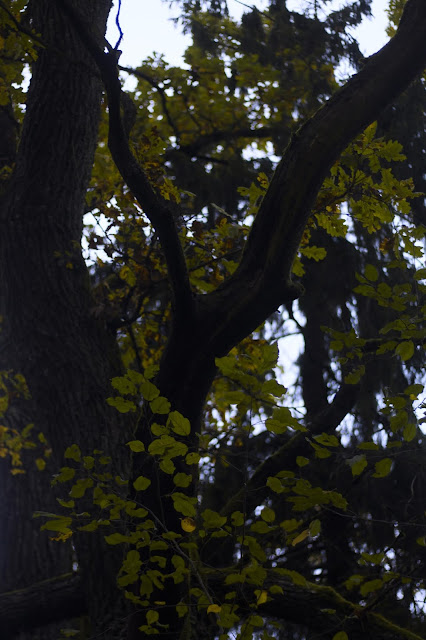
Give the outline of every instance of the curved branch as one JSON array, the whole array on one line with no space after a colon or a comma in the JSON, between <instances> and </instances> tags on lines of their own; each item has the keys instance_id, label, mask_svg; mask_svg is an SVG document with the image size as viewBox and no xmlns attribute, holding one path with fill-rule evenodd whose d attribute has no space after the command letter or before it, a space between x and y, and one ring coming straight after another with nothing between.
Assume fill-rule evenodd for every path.
<instances>
[{"instance_id":1,"label":"curved branch","mask_svg":"<svg viewBox=\"0 0 426 640\"><path fill-rule=\"evenodd\" d=\"M278 166L250 232L240 264L235 273L214 292L205 297L206 317L211 319L211 347L216 355L222 355L257 327L282 303L299 295L291 281L291 269L303 231L310 216L317 195L330 168L353 138L377 117L383 108L403 92L426 65L426 3L422 0L408 0L399 29L390 42L377 53L369 58L361 71L350 79L324 106L293 135Z\"/></svg>"},{"instance_id":2,"label":"curved branch","mask_svg":"<svg viewBox=\"0 0 426 640\"><path fill-rule=\"evenodd\" d=\"M194 313L194 301L192 296L187 268L175 221L176 216L180 214L178 207L174 207L154 190L146 175L131 151L121 112L130 98L125 101L118 73L117 58L118 53L105 43L105 47L110 49L108 53L104 53L77 14L68 2L63 2L61 6L74 25L81 40L93 58L98 67L107 93L109 114L109 129L108 144L113 159L123 179L143 209L158 234L166 260L173 293L174 310L177 320L192 317Z\"/></svg>"},{"instance_id":3,"label":"curved branch","mask_svg":"<svg viewBox=\"0 0 426 640\"><path fill-rule=\"evenodd\" d=\"M283 592L276 595L268 594L268 600L257 608L255 613L266 618L288 622L308 627L310 631L316 632L323 640L331 640L338 631L345 631L351 640L365 640L366 635L377 640L422 640L420 636L395 624L383 616L355 603L345 598L332 588L305 581L302 576L296 577L297 585L288 576L280 574L280 570L270 570L261 588L266 590L273 585L279 586ZM256 602L258 596L254 592L260 585L250 585L248 580L242 584L238 584L238 590L233 600L235 604L240 606L237 612L241 615L243 610L252 615L253 609L248 609L247 603ZM220 573L216 572L208 582L209 586L214 587L216 599L220 601L225 595L224 580L226 573L236 573L235 569Z\"/></svg>"},{"instance_id":4,"label":"curved branch","mask_svg":"<svg viewBox=\"0 0 426 640\"><path fill-rule=\"evenodd\" d=\"M268 494L266 483L268 477L274 475L283 469L297 471L296 457L300 455L309 455L311 450L304 433L299 432L286 442L272 455L267 458L258 466L244 486L235 494L229 500L221 511L221 515L228 515L244 506L245 511L249 513L265 499ZM340 387L333 400L308 426L310 436L314 436L323 432L328 433L333 433L354 405L359 391L359 385L354 385L345 384Z\"/></svg>"}]
</instances>

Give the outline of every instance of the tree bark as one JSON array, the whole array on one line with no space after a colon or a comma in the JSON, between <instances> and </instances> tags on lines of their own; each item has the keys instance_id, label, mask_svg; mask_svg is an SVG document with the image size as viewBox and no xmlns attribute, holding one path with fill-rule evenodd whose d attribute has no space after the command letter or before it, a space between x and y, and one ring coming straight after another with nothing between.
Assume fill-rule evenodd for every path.
<instances>
[{"instance_id":1,"label":"tree bark","mask_svg":"<svg viewBox=\"0 0 426 640\"><path fill-rule=\"evenodd\" d=\"M69 543L52 542L46 532L39 532L40 520L31 518L34 510L59 511L56 496L50 485L51 474L62 465L64 448L76 442L90 454L95 448L114 454L115 472L127 477L126 436L119 414L105 403L111 378L122 370L115 338L94 314L88 273L80 247L85 196L90 177L98 131L102 85L96 67L58 3L52 0L39 0L31 5L32 26L45 43L33 68L22 134L13 175L1 203L0 264L1 315L3 319L1 338L1 368L25 375L32 399L25 407L21 401L9 410L9 424L21 428L31 422L45 435L53 452L45 471L37 472L33 461L26 461L26 475L12 477L6 464L1 465L3 499L0 503L0 591L26 586L72 570L72 551ZM105 637L119 637L112 630L121 599L116 588L116 577L122 555L106 549L102 537L95 535L75 537L77 561L84 577L83 583L93 624L92 632L105 631ZM111 0L73 0L73 6L98 42L102 42Z\"/></svg>"}]
</instances>

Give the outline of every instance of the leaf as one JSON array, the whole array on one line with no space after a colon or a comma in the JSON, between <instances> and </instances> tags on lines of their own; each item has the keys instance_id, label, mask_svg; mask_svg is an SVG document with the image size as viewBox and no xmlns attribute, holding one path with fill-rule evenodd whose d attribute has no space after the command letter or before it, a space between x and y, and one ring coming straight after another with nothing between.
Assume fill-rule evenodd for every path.
<instances>
[{"instance_id":1,"label":"leaf","mask_svg":"<svg viewBox=\"0 0 426 640\"><path fill-rule=\"evenodd\" d=\"M192 498L180 492L176 492L172 494L173 505L175 510L185 516L195 517L196 513L194 503L196 503L196 498Z\"/></svg>"},{"instance_id":2,"label":"leaf","mask_svg":"<svg viewBox=\"0 0 426 640\"><path fill-rule=\"evenodd\" d=\"M200 454L195 452L190 452L192 453L188 453L185 458L185 461L187 465L198 464L198 463L200 460Z\"/></svg>"},{"instance_id":3,"label":"leaf","mask_svg":"<svg viewBox=\"0 0 426 640\"><path fill-rule=\"evenodd\" d=\"M310 462L311 461L307 458L303 456L297 456L296 459L296 463L299 467L303 467L309 464Z\"/></svg>"},{"instance_id":4,"label":"leaf","mask_svg":"<svg viewBox=\"0 0 426 640\"><path fill-rule=\"evenodd\" d=\"M153 399L150 403L150 407L153 413L166 415L170 412L171 406L170 402L164 397L160 396Z\"/></svg>"},{"instance_id":5,"label":"leaf","mask_svg":"<svg viewBox=\"0 0 426 640\"><path fill-rule=\"evenodd\" d=\"M178 487L183 487L183 488L187 487L191 484L192 480L192 475L180 472L176 474L173 478L173 480L174 484Z\"/></svg>"},{"instance_id":6,"label":"leaf","mask_svg":"<svg viewBox=\"0 0 426 640\"><path fill-rule=\"evenodd\" d=\"M284 489L281 482L278 478L270 476L268 478L266 483L269 488L276 493L281 493L285 490Z\"/></svg>"},{"instance_id":7,"label":"leaf","mask_svg":"<svg viewBox=\"0 0 426 640\"><path fill-rule=\"evenodd\" d=\"M81 458L81 452L79 447L76 443L66 448L64 455L64 458L71 459L75 461L76 462L80 462Z\"/></svg>"},{"instance_id":8,"label":"leaf","mask_svg":"<svg viewBox=\"0 0 426 640\"><path fill-rule=\"evenodd\" d=\"M181 519L181 526L184 531L189 533L193 532L196 528L196 524L194 519L189 517L188 517Z\"/></svg>"},{"instance_id":9,"label":"leaf","mask_svg":"<svg viewBox=\"0 0 426 640\"><path fill-rule=\"evenodd\" d=\"M227 522L227 517L223 516L220 516L220 514L210 509L205 509L200 516L202 516L205 528L221 528Z\"/></svg>"},{"instance_id":10,"label":"leaf","mask_svg":"<svg viewBox=\"0 0 426 640\"><path fill-rule=\"evenodd\" d=\"M399 343L395 349L395 352L404 362L410 359L414 354L414 350L415 350L413 341L410 340Z\"/></svg>"},{"instance_id":11,"label":"leaf","mask_svg":"<svg viewBox=\"0 0 426 640\"><path fill-rule=\"evenodd\" d=\"M404 440L407 442L411 442L415 437L417 433L417 429L415 424L413 423L408 423L404 429L403 434Z\"/></svg>"},{"instance_id":12,"label":"leaf","mask_svg":"<svg viewBox=\"0 0 426 640\"><path fill-rule=\"evenodd\" d=\"M86 490L92 487L94 483L92 478L82 478L78 479L76 483L74 484L69 492L70 497L75 498L82 498L85 494Z\"/></svg>"},{"instance_id":13,"label":"leaf","mask_svg":"<svg viewBox=\"0 0 426 640\"><path fill-rule=\"evenodd\" d=\"M268 595L267 591L263 590L258 594L257 601L257 605L260 605L268 601Z\"/></svg>"},{"instance_id":14,"label":"leaf","mask_svg":"<svg viewBox=\"0 0 426 640\"><path fill-rule=\"evenodd\" d=\"M373 265L369 264L367 264L365 268L365 275L366 279L372 282L373 282L377 281L379 276L377 268Z\"/></svg>"},{"instance_id":15,"label":"leaf","mask_svg":"<svg viewBox=\"0 0 426 640\"><path fill-rule=\"evenodd\" d=\"M131 450L131 451L136 452L136 453L145 451L145 447L143 443L139 440L133 440L135 441L131 441L127 442L127 447L128 445Z\"/></svg>"},{"instance_id":16,"label":"leaf","mask_svg":"<svg viewBox=\"0 0 426 640\"><path fill-rule=\"evenodd\" d=\"M45 469L46 465L46 460L42 458L37 458L35 461L35 463L37 467L38 470L41 471Z\"/></svg>"},{"instance_id":17,"label":"leaf","mask_svg":"<svg viewBox=\"0 0 426 640\"><path fill-rule=\"evenodd\" d=\"M220 605L216 604L210 604L207 609L207 613L218 613L220 612L222 608Z\"/></svg>"},{"instance_id":18,"label":"leaf","mask_svg":"<svg viewBox=\"0 0 426 640\"><path fill-rule=\"evenodd\" d=\"M310 523L309 528L309 536L314 537L320 534L321 530L321 522L319 519L315 519Z\"/></svg>"},{"instance_id":19,"label":"leaf","mask_svg":"<svg viewBox=\"0 0 426 640\"><path fill-rule=\"evenodd\" d=\"M149 487L151 483L151 480L143 476L139 476L133 483L133 486L136 491L143 491Z\"/></svg>"},{"instance_id":20,"label":"leaf","mask_svg":"<svg viewBox=\"0 0 426 640\"><path fill-rule=\"evenodd\" d=\"M111 406L115 408L121 413L125 413L132 412L136 411L136 406L134 402L125 399L120 396L112 397L107 399L107 403Z\"/></svg>"},{"instance_id":21,"label":"leaf","mask_svg":"<svg viewBox=\"0 0 426 640\"><path fill-rule=\"evenodd\" d=\"M159 619L159 612L155 610L148 610L146 614L146 618L148 625L151 625L156 623Z\"/></svg>"},{"instance_id":22,"label":"leaf","mask_svg":"<svg viewBox=\"0 0 426 640\"><path fill-rule=\"evenodd\" d=\"M368 464L366 457L363 453L362 455L357 455L347 461L351 468L352 476L355 477L361 474L365 468Z\"/></svg>"},{"instance_id":23,"label":"leaf","mask_svg":"<svg viewBox=\"0 0 426 640\"><path fill-rule=\"evenodd\" d=\"M295 546L306 539L309 535L309 529L305 529L293 539L291 543L293 547L294 546Z\"/></svg>"},{"instance_id":24,"label":"leaf","mask_svg":"<svg viewBox=\"0 0 426 640\"><path fill-rule=\"evenodd\" d=\"M186 436L190 434L191 429L189 420L183 416L177 411L172 411L169 415L167 422L168 426L170 422L173 431L177 434L182 436Z\"/></svg>"},{"instance_id":25,"label":"leaf","mask_svg":"<svg viewBox=\"0 0 426 640\"><path fill-rule=\"evenodd\" d=\"M275 519L275 514L274 510L268 507L264 507L261 512L260 515L263 520L268 523L272 523Z\"/></svg>"},{"instance_id":26,"label":"leaf","mask_svg":"<svg viewBox=\"0 0 426 640\"><path fill-rule=\"evenodd\" d=\"M383 478L390 474L393 462L390 458L385 458L375 463L375 468L376 470L372 477L380 478Z\"/></svg>"},{"instance_id":27,"label":"leaf","mask_svg":"<svg viewBox=\"0 0 426 640\"><path fill-rule=\"evenodd\" d=\"M343 631L340 631L334 635L332 640L349 640L347 633Z\"/></svg>"},{"instance_id":28,"label":"leaf","mask_svg":"<svg viewBox=\"0 0 426 640\"><path fill-rule=\"evenodd\" d=\"M347 384L358 384L358 383L365 372L365 366L362 365L354 369L348 374L344 377L344 382Z\"/></svg>"},{"instance_id":29,"label":"leaf","mask_svg":"<svg viewBox=\"0 0 426 640\"><path fill-rule=\"evenodd\" d=\"M383 585L383 581L380 579L373 579L375 580L368 581L361 585L360 590L361 595L365 596L372 592L374 592L380 589Z\"/></svg>"},{"instance_id":30,"label":"leaf","mask_svg":"<svg viewBox=\"0 0 426 640\"><path fill-rule=\"evenodd\" d=\"M334 447L338 447L340 443L338 439L335 435L324 433L321 434L317 436L314 436L314 440L318 443L325 446Z\"/></svg>"},{"instance_id":31,"label":"leaf","mask_svg":"<svg viewBox=\"0 0 426 640\"><path fill-rule=\"evenodd\" d=\"M160 395L159 389L152 383L148 380L144 380L140 385L141 393L144 399L148 401L152 401Z\"/></svg>"},{"instance_id":32,"label":"leaf","mask_svg":"<svg viewBox=\"0 0 426 640\"><path fill-rule=\"evenodd\" d=\"M72 523L72 518L63 516L61 517L57 517L56 519L47 521L41 526L41 530L46 530L64 533L72 532L73 531L69 528Z\"/></svg>"}]
</instances>

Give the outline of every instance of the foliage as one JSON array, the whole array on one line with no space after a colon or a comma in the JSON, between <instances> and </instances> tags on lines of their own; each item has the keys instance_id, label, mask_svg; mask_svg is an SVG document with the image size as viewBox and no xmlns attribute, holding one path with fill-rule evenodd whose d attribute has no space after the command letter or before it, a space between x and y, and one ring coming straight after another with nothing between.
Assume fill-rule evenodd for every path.
<instances>
[{"instance_id":1,"label":"foliage","mask_svg":"<svg viewBox=\"0 0 426 640\"><path fill-rule=\"evenodd\" d=\"M39 471L52 474L51 491L58 509L33 506L42 530L57 545L84 545L90 537L119 555L118 588L137 615L138 637L165 633L167 637L306 639L316 630L332 640L348 640L358 623L379 638L419 638L425 632L423 551L426 544L424 501L424 362L426 294L424 195L409 175L404 145L387 135L383 122L369 124L333 162L314 200L291 258L293 279L305 291L297 303L286 297L273 313L260 312L261 324L208 362L208 346L189 340L198 330L190 323L178 334L179 304L162 235L155 223L155 204L170 205L188 275L191 298L200 306L237 277L252 233L274 187L273 171L286 146L300 134L300 128L339 87L334 73L341 59L359 65L359 48L347 32L370 10L366 1L323 14L287 10L284 3L271 2L265 12L250 8L238 23L218 1L205 12L199 3L184 2L183 25L194 36L181 68L169 66L163 57L151 57L131 71L138 83L130 93L137 115L127 130L130 151L146 179L146 193L158 196L144 206L106 146L113 108L110 92L103 105L91 180L86 191L83 245L89 267L91 298L90 315L116 338L123 366L112 378L103 405L124 429L119 448L109 447L98 424L94 438L62 442L50 464L51 448L42 432L31 441L32 423L13 427L13 407L32 398L23 374L4 371L0 380L0 457L10 456L13 474L29 473L32 462L20 453L38 447L35 463ZM4 98L21 120L23 98L19 73L44 40L19 23L25 2L0 4L0 46L11 54L0 65L0 78L10 86ZM199 393L193 372L202 360L213 372ZM80 270L71 253L54 252L68 272ZM211 319L205 314L207 336L213 322L223 322L222 309ZM185 335L193 350L186 347L173 344L174 335ZM313 615L305 617L298 608L312 599ZM181 360L167 362L171 343ZM396 21L401 3L391 2L390 11ZM69 626L62 635L88 637ZM424 111L424 84L419 91Z\"/></svg>"}]
</instances>

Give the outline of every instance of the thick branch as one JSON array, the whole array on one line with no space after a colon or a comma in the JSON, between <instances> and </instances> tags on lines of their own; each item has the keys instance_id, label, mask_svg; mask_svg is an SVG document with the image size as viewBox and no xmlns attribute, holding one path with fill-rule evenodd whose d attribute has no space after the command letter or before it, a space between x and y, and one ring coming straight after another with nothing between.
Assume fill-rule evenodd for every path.
<instances>
[{"instance_id":1,"label":"thick branch","mask_svg":"<svg viewBox=\"0 0 426 640\"><path fill-rule=\"evenodd\" d=\"M332 588L315 584L307 581L303 584L295 584L286 576L281 575L277 572L270 570L262 588L266 590L274 584L282 588L283 594L269 595L267 602L259 606L256 613L266 618L288 622L308 627L310 631L316 632L323 640L331 640L338 631L345 631L351 640L366 640L366 635L377 640L421 640L420 636L391 622L382 616L345 598ZM256 602L255 590L258 586L251 586L248 581L240 585L233 601L240 606L237 612L241 615L243 611L254 612L247 608L247 603ZM220 594L224 597L226 592L223 586L225 575L216 573L208 582L209 586L214 586L216 600L220 600Z\"/></svg>"},{"instance_id":2,"label":"thick branch","mask_svg":"<svg viewBox=\"0 0 426 640\"><path fill-rule=\"evenodd\" d=\"M286 442L272 455L267 458L259 465L245 485L233 496L229 500L221 511L221 515L228 515L243 506L248 514L265 499L269 492L266 486L267 479L284 469L292 471L297 471L296 457L300 455L311 455L312 451L304 433L299 432ZM352 408L355 403L359 389L357 385L345 385L341 387L328 407L317 416L308 426L310 436L314 436L323 432L332 434Z\"/></svg>"},{"instance_id":3,"label":"thick branch","mask_svg":"<svg viewBox=\"0 0 426 640\"><path fill-rule=\"evenodd\" d=\"M291 268L304 229L323 181L332 165L352 139L379 115L382 109L399 95L423 69L426 63L426 3L422 0L408 0L397 35L377 53L368 59L363 69L346 83L292 138L278 167L252 227L239 267L232 276L215 291L205 297L206 315L211 319L212 347L217 356L225 353L260 324L283 302L297 296L291 284Z\"/></svg>"},{"instance_id":4,"label":"thick branch","mask_svg":"<svg viewBox=\"0 0 426 640\"><path fill-rule=\"evenodd\" d=\"M7 640L16 636L19 632L34 629L54 622L78 617L87 613L80 575L76 574L66 574L61 576L35 584L27 588L0 594L0 635L3 640Z\"/></svg>"}]
</instances>

